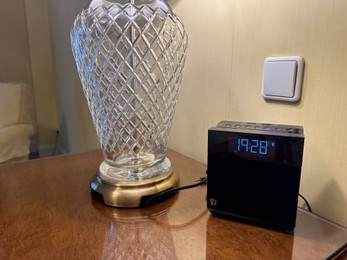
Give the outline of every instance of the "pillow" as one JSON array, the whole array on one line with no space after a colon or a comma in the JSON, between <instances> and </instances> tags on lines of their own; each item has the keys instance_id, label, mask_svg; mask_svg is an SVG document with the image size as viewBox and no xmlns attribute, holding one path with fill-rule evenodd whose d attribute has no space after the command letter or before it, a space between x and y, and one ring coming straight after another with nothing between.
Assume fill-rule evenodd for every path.
<instances>
[{"instance_id":1,"label":"pillow","mask_svg":"<svg viewBox=\"0 0 347 260\"><path fill-rule=\"evenodd\" d=\"M17 124L8 127L0 128L0 163L6 162L15 159L23 157L28 157L29 153L30 139L34 133L34 129L32 125L26 124Z\"/></svg>"},{"instance_id":2,"label":"pillow","mask_svg":"<svg viewBox=\"0 0 347 260\"><path fill-rule=\"evenodd\" d=\"M18 83L0 83L0 128L5 127L12 125L19 124L32 124L32 118L34 106L33 100L33 96L29 85Z\"/></svg>"}]
</instances>

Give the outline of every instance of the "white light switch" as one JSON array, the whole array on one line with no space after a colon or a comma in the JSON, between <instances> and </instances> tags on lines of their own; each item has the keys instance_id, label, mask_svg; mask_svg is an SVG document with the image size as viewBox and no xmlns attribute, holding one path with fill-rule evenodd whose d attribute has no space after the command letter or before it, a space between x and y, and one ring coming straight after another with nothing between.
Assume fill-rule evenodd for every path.
<instances>
[{"instance_id":1,"label":"white light switch","mask_svg":"<svg viewBox=\"0 0 347 260\"><path fill-rule=\"evenodd\" d=\"M289 57L274 57L266 58L264 62L264 69L263 82L262 95L265 99L269 99L282 101L295 102L299 100L301 95L301 90L303 71L304 61L302 57L296 56Z\"/></svg>"}]
</instances>

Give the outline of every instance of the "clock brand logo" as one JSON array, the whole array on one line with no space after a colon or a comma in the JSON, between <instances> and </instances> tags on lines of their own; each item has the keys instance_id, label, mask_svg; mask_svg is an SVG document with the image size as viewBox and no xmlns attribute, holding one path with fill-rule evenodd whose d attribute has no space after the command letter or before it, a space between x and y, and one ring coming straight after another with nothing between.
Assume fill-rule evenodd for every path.
<instances>
[{"instance_id":1,"label":"clock brand logo","mask_svg":"<svg viewBox=\"0 0 347 260\"><path fill-rule=\"evenodd\" d=\"M217 206L217 199L210 198L210 205L213 206Z\"/></svg>"}]
</instances>

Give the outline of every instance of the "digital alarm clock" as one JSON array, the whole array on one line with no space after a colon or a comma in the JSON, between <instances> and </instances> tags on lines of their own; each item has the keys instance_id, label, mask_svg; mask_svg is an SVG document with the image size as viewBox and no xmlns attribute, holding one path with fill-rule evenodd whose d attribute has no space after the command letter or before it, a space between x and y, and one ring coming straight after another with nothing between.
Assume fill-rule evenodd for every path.
<instances>
[{"instance_id":1,"label":"digital alarm clock","mask_svg":"<svg viewBox=\"0 0 347 260\"><path fill-rule=\"evenodd\" d=\"M260 224L288 231L294 230L295 226L304 144L304 138L303 127L298 126L222 121L215 127L208 129L208 154L207 173L208 177L207 192L207 206L210 211L215 214Z\"/></svg>"}]
</instances>

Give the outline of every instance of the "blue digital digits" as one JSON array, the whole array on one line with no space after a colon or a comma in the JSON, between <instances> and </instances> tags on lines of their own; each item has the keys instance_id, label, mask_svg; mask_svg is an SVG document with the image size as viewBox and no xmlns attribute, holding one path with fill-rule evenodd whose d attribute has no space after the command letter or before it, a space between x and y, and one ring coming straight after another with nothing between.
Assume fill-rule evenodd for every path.
<instances>
[{"instance_id":1,"label":"blue digital digits","mask_svg":"<svg viewBox=\"0 0 347 260\"><path fill-rule=\"evenodd\" d=\"M268 154L268 146L270 141L259 140L255 139L243 138L238 138L238 142L237 149L238 152L243 152L255 154L266 155ZM271 146L273 147L275 146L275 142L271 142Z\"/></svg>"},{"instance_id":2,"label":"blue digital digits","mask_svg":"<svg viewBox=\"0 0 347 260\"><path fill-rule=\"evenodd\" d=\"M266 141L260 141L259 153L264 155L268 154L268 142Z\"/></svg>"}]
</instances>

